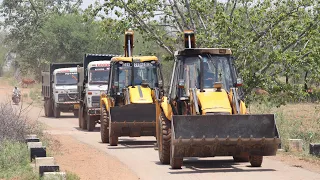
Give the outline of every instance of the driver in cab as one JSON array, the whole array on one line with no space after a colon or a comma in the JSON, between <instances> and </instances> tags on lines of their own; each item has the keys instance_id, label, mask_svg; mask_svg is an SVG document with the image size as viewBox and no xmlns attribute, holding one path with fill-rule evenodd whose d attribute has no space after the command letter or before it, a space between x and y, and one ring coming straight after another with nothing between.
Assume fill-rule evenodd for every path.
<instances>
[{"instance_id":1,"label":"driver in cab","mask_svg":"<svg viewBox=\"0 0 320 180\"><path fill-rule=\"evenodd\" d=\"M204 82L204 88L213 88L214 82L214 74L210 69L208 64L209 63L205 61L204 64L204 73L203 71L204 78L203 76Z\"/></svg>"}]
</instances>

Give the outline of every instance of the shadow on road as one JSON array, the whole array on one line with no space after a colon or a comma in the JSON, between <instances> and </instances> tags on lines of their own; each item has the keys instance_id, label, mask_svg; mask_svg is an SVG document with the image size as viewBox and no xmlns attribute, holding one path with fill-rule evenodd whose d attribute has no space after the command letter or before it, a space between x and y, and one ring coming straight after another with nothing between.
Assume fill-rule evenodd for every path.
<instances>
[{"instance_id":1,"label":"shadow on road","mask_svg":"<svg viewBox=\"0 0 320 180\"><path fill-rule=\"evenodd\" d=\"M84 130L78 127L72 127L75 129L79 131L90 133L95 132L100 132L100 127L96 127L93 131L90 131Z\"/></svg>"},{"instance_id":2,"label":"shadow on road","mask_svg":"<svg viewBox=\"0 0 320 180\"><path fill-rule=\"evenodd\" d=\"M108 149L125 149L142 148L154 148L155 146L156 141L143 141L142 139L142 141L131 139L119 139L119 141L118 146L109 146Z\"/></svg>"},{"instance_id":3,"label":"shadow on road","mask_svg":"<svg viewBox=\"0 0 320 180\"><path fill-rule=\"evenodd\" d=\"M204 173L225 172L261 172L276 171L275 169L271 169L263 168L263 166L258 168L256 167L251 167L249 163L250 162L244 163L237 163L232 160L206 160L202 159L200 160L196 160L199 158L190 158L188 159L184 159L183 165L182 169L179 169L168 172L168 173L173 174L181 174L200 173ZM170 166L171 165L165 165L171 170L172 170ZM163 165L159 162L156 162L156 164ZM243 165L240 167L236 167L240 165Z\"/></svg>"}]
</instances>

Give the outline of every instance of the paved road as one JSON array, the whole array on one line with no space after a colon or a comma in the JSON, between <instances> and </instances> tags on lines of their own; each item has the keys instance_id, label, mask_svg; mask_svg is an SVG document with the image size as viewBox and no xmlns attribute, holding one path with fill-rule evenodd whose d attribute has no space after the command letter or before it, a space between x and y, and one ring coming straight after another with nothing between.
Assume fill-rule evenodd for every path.
<instances>
[{"instance_id":1,"label":"paved road","mask_svg":"<svg viewBox=\"0 0 320 180\"><path fill-rule=\"evenodd\" d=\"M130 168L140 179L147 180L166 180L170 179L181 180L195 180L216 179L214 180L225 179L241 179L250 180L248 179L260 180L264 179L269 180L273 179L290 180L304 180L320 179L320 174L309 171L301 168L289 166L279 161L277 161L266 158L264 160L263 166L259 168L253 168L249 166L249 163L234 163L231 157L201 158L202 159L195 158L185 159L183 168L180 170L172 170L169 165L163 165L159 164L158 155L158 151L154 150L155 137L131 138L123 137L119 139L119 146L113 147L101 143L99 128L98 126L94 132L87 132L78 129L78 120L70 114L62 114L63 117L58 119L52 118L45 118L42 109L37 107L29 107L28 112L28 118L37 119L53 128L48 131L53 134L64 134L72 136L79 141L87 144L106 153L115 157Z\"/></svg>"}]
</instances>

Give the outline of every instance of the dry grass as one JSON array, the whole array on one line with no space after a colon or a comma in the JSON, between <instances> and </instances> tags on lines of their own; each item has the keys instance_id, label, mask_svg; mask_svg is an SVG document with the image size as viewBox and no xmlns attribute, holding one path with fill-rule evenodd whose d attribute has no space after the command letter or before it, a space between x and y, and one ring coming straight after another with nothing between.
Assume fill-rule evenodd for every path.
<instances>
[{"instance_id":1,"label":"dry grass","mask_svg":"<svg viewBox=\"0 0 320 180\"><path fill-rule=\"evenodd\" d=\"M289 151L288 139L303 139L304 144L303 149L303 153L298 155L309 156L309 143L320 143L320 105L311 103L299 104L290 104L276 108L266 105L256 104L250 105L250 113L275 113L276 117L276 121L279 131L281 138L282 143L282 147L285 151Z\"/></svg>"}]
</instances>

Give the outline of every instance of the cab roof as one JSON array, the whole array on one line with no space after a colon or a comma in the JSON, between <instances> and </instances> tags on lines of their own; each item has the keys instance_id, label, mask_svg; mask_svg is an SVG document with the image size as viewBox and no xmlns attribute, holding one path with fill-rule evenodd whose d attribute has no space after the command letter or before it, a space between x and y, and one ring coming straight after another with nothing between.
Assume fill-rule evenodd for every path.
<instances>
[{"instance_id":1,"label":"cab roof","mask_svg":"<svg viewBox=\"0 0 320 180\"><path fill-rule=\"evenodd\" d=\"M229 48L186 48L186 49L178 51L175 51L175 55L185 55L183 56L192 55L209 54L224 55L231 55L232 53L231 49Z\"/></svg>"},{"instance_id":2,"label":"cab roof","mask_svg":"<svg viewBox=\"0 0 320 180\"><path fill-rule=\"evenodd\" d=\"M132 62L132 58L133 60L134 61L138 61L142 62L151 61L158 61L158 58L155 56L135 56L131 57L113 57L111 60L111 62L120 62L118 61Z\"/></svg>"}]
</instances>

